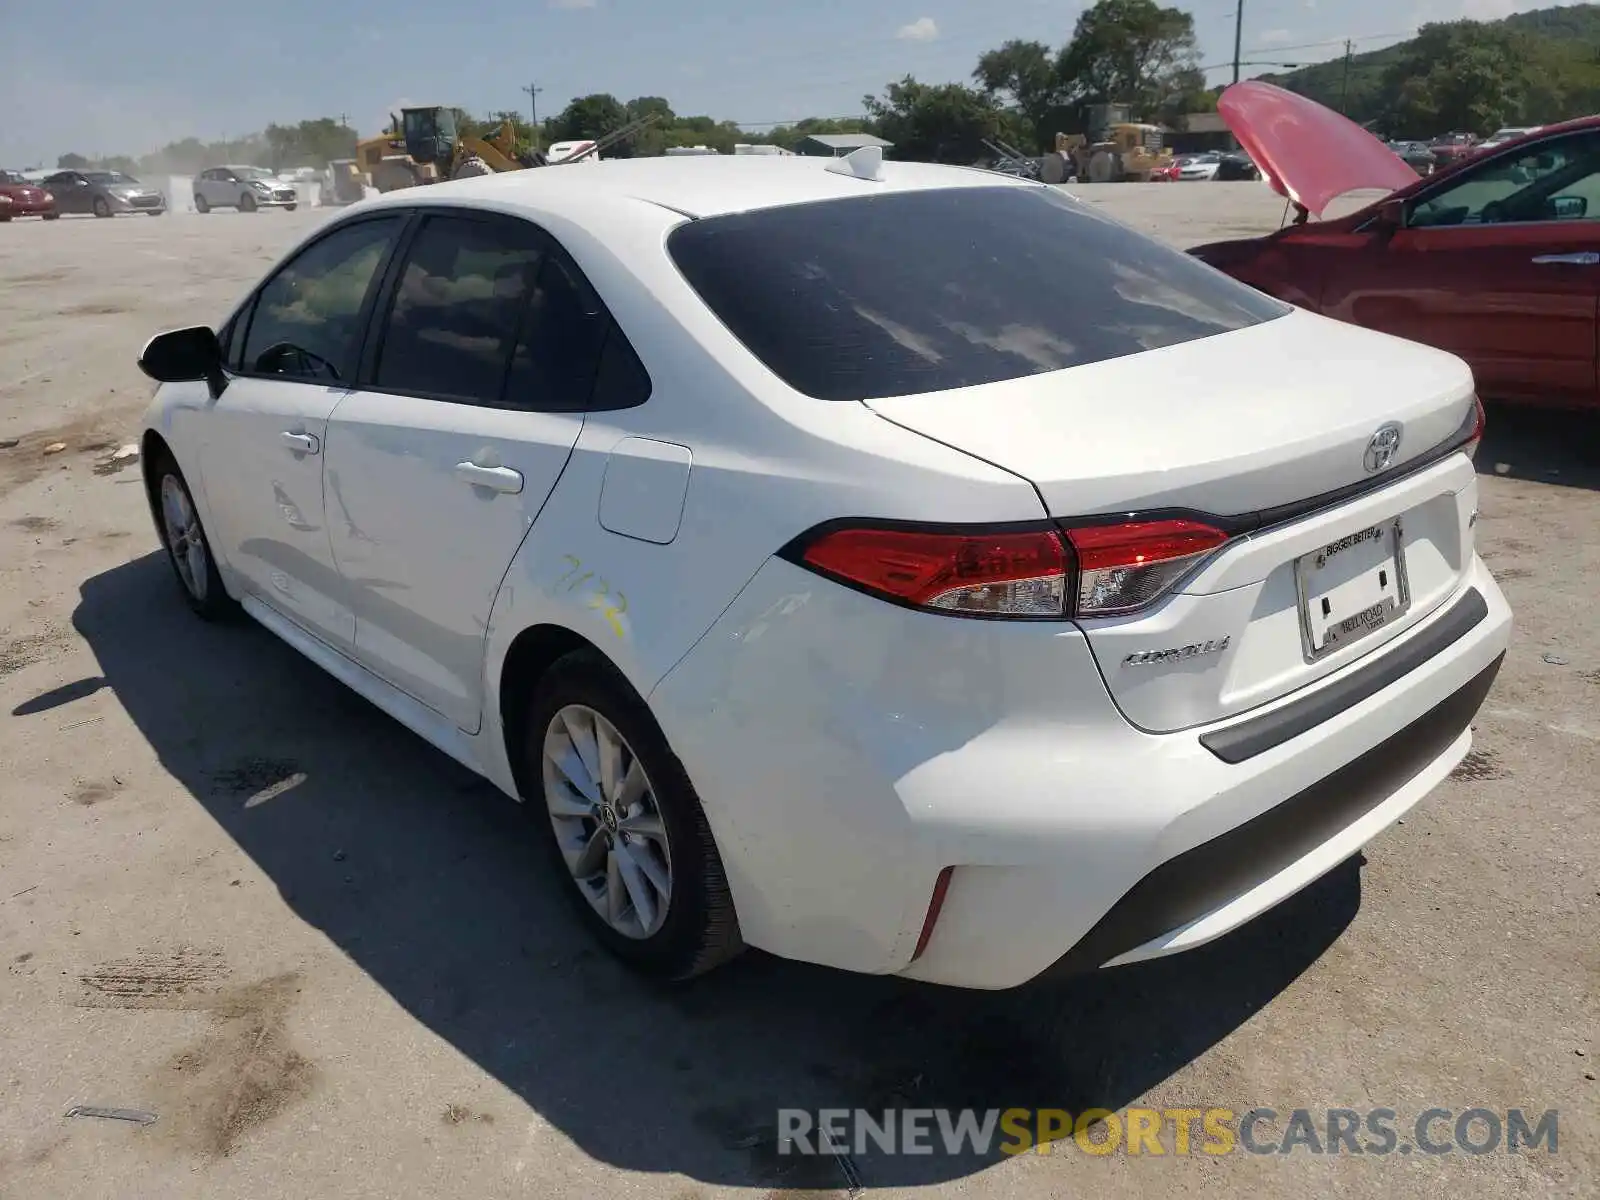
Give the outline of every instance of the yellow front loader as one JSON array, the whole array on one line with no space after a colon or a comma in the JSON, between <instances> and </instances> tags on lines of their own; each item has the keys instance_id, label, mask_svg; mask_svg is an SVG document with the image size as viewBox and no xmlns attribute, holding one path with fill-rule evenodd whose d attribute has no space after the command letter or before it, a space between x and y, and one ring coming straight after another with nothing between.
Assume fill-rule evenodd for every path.
<instances>
[{"instance_id":1,"label":"yellow front loader","mask_svg":"<svg viewBox=\"0 0 1600 1200\"><path fill-rule=\"evenodd\" d=\"M1079 183L1096 182L1148 181L1155 170L1170 165L1173 156L1171 150L1163 146L1163 132L1160 126L1131 122L1113 123L1098 131L1093 140L1080 134L1056 134L1054 153L1045 156L1041 178L1050 183L1059 183L1074 175Z\"/></svg>"},{"instance_id":2,"label":"yellow front loader","mask_svg":"<svg viewBox=\"0 0 1600 1200\"><path fill-rule=\"evenodd\" d=\"M403 108L389 135L361 144L382 143L389 151L378 158L378 169L396 159L396 165L385 172L389 188L373 173L373 185L384 191L397 187L551 165L539 151L519 153L516 148L514 126L508 121L485 138L460 131L454 109L443 107ZM583 152L561 160L561 164L579 161L627 138L659 119L659 114L649 114L614 131Z\"/></svg>"}]
</instances>

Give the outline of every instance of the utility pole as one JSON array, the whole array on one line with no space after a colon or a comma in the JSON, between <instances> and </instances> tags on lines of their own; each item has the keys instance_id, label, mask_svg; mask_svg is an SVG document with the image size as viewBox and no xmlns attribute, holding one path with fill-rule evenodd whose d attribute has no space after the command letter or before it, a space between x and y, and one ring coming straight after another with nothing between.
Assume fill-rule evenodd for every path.
<instances>
[{"instance_id":1,"label":"utility pole","mask_svg":"<svg viewBox=\"0 0 1600 1200\"><path fill-rule=\"evenodd\" d=\"M537 95L544 89L531 82L520 89L530 95L530 112L532 120L531 126L533 142L533 149L539 150L541 138L537 114Z\"/></svg>"},{"instance_id":2,"label":"utility pole","mask_svg":"<svg viewBox=\"0 0 1600 1200\"><path fill-rule=\"evenodd\" d=\"M1232 83L1237 84L1240 79L1240 68L1242 36L1242 23L1244 4L1244 0L1237 0L1235 15L1235 28L1234 49L1232 69Z\"/></svg>"},{"instance_id":3,"label":"utility pole","mask_svg":"<svg viewBox=\"0 0 1600 1200\"><path fill-rule=\"evenodd\" d=\"M1353 41L1348 38L1345 42L1345 49L1341 89L1340 110L1341 115L1347 115L1347 104L1349 79L1352 62Z\"/></svg>"}]
</instances>

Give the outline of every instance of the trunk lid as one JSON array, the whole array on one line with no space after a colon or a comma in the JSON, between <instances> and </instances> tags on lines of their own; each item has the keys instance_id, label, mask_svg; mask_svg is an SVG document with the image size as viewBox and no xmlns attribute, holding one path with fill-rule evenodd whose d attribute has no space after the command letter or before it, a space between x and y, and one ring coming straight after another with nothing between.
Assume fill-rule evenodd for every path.
<instances>
[{"instance_id":1,"label":"trunk lid","mask_svg":"<svg viewBox=\"0 0 1600 1200\"><path fill-rule=\"evenodd\" d=\"M1418 173L1363 127L1307 98L1258 80L1248 80L1229 86L1218 100L1218 112L1236 138L1250 154L1273 189L1319 218L1332 200L1357 190L1376 189L1395 191L1418 183Z\"/></svg>"},{"instance_id":2,"label":"trunk lid","mask_svg":"<svg viewBox=\"0 0 1600 1200\"><path fill-rule=\"evenodd\" d=\"M1212 518L1235 535L1162 599L1129 615L1079 620L1115 702L1132 724L1157 733L1185 729L1233 716L1306 686L1400 636L1455 593L1471 561L1476 475L1468 459L1456 454L1414 469L1472 419L1475 406L1470 370L1452 355L1298 311L1275 321L1133 356L984 387L866 402L888 420L1018 474L1035 484L1049 514L1067 524L1092 516L1151 517L1174 509ZM1389 465L1368 470L1379 427L1397 424L1401 438ZM1307 506L1332 492L1345 497Z\"/></svg>"},{"instance_id":3,"label":"trunk lid","mask_svg":"<svg viewBox=\"0 0 1600 1200\"><path fill-rule=\"evenodd\" d=\"M881 416L1022 476L1035 484L1050 514L1061 519L1173 506L1231 517L1288 505L1369 479L1364 460L1368 442L1380 424L1398 422L1403 436L1388 469L1402 466L1453 434L1471 412L1472 376L1466 364L1450 354L1294 309L1280 318L1236 331L1060 371L976 387L864 402Z\"/></svg>"}]
</instances>

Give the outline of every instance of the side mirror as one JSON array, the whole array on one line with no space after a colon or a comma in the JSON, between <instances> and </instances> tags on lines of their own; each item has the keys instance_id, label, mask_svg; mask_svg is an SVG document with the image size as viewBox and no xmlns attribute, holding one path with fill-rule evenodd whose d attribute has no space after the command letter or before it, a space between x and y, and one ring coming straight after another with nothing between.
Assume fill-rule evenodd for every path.
<instances>
[{"instance_id":1,"label":"side mirror","mask_svg":"<svg viewBox=\"0 0 1600 1200\"><path fill-rule=\"evenodd\" d=\"M139 367L150 378L161 383L188 382L204 380L210 384L213 397L220 393L223 380L221 348L215 332L205 325L164 332L151 339L144 348L138 360Z\"/></svg>"},{"instance_id":2,"label":"side mirror","mask_svg":"<svg viewBox=\"0 0 1600 1200\"><path fill-rule=\"evenodd\" d=\"M1582 196L1555 196L1544 201L1544 220L1572 220L1585 218L1587 214L1587 198Z\"/></svg>"},{"instance_id":3,"label":"side mirror","mask_svg":"<svg viewBox=\"0 0 1600 1200\"><path fill-rule=\"evenodd\" d=\"M1380 203L1374 215L1373 227L1384 237L1388 237L1405 227L1406 215L1405 201L1398 199L1390 199Z\"/></svg>"}]
</instances>

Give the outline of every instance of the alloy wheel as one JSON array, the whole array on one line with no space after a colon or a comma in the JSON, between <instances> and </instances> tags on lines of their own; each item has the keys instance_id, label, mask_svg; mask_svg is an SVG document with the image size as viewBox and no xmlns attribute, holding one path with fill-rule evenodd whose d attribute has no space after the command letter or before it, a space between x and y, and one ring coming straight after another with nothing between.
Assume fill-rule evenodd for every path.
<instances>
[{"instance_id":1,"label":"alloy wheel","mask_svg":"<svg viewBox=\"0 0 1600 1200\"><path fill-rule=\"evenodd\" d=\"M183 485L173 474L163 476L161 484L161 510L168 548L181 581L193 599L202 604L206 601L208 588L208 554L199 520L192 501Z\"/></svg>"},{"instance_id":2,"label":"alloy wheel","mask_svg":"<svg viewBox=\"0 0 1600 1200\"><path fill-rule=\"evenodd\" d=\"M575 883L598 915L616 932L634 940L648 939L661 929L672 901L673 881L670 845L653 784L632 747L607 718L587 705L573 704L563 707L551 718L544 735L542 751L543 790L558 847Z\"/></svg>"}]
</instances>

